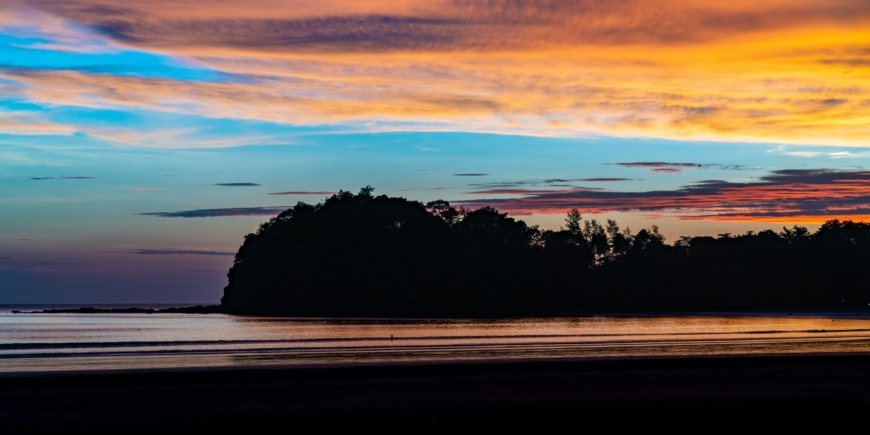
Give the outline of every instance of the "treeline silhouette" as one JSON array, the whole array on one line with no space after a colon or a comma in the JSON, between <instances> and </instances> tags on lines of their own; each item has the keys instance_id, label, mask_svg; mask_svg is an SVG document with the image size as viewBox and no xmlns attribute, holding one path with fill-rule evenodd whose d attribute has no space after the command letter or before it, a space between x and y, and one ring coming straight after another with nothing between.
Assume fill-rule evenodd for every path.
<instances>
[{"instance_id":1,"label":"treeline silhouette","mask_svg":"<svg viewBox=\"0 0 870 435\"><path fill-rule=\"evenodd\" d=\"M375 196L370 186L355 194L343 190L315 206L301 202L260 226L256 233L247 235L230 269L222 303L223 312L239 314L306 316L403 317L477 317L585 314L599 312L632 312L761 310L826 310L866 308L870 302L870 224L831 220L814 233L797 226L778 233L771 231L714 237L683 237L669 246L655 226L634 233L611 220L604 223L583 219L577 210L569 211L564 228L558 231L542 230L487 207L475 210L458 209L441 200L424 204L402 198Z\"/></svg>"}]
</instances>

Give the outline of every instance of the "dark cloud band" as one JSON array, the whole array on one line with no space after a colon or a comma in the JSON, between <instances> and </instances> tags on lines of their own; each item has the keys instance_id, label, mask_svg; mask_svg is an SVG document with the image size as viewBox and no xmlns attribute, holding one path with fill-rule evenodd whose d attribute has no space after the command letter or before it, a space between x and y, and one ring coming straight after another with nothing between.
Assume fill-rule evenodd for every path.
<instances>
[{"instance_id":1,"label":"dark cloud band","mask_svg":"<svg viewBox=\"0 0 870 435\"><path fill-rule=\"evenodd\" d=\"M118 253L144 255L198 255L221 256L232 256L236 254L234 252L205 250L187 250L165 249L128 249L128 250L117 252Z\"/></svg>"},{"instance_id":2,"label":"dark cloud band","mask_svg":"<svg viewBox=\"0 0 870 435\"><path fill-rule=\"evenodd\" d=\"M331 195L337 192L327 191L287 191L285 192L277 192L269 193L269 195Z\"/></svg>"},{"instance_id":3,"label":"dark cloud band","mask_svg":"<svg viewBox=\"0 0 870 435\"><path fill-rule=\"evenodd\" d=\"M161 212L139 213L137 215L171 218L195 218L218 217L251 216L274 216L288 209L290 206L276 206L272 207L258 207L236 208L210 209L193 210L173 212Z\"/></svg>"},{"instance_id":4,"label":"dark cloud band","mask_svg":"<svg viewBox=\"0 0 870 435\"><path fill-rule=\"evenodd\" d=\"M626 167L656 168L671 168L688 167L703 168L704 165L696 163L684 163L662 162L628 162L624 163L614 163L614 165Z\"/></svg>"},{"instance_id":5,"label":"dark cloud band","mask_svg":"<svg viewBox=\"0 0 870 435\"><path fill-rule=\"evenodd\" d=\"M613 165L632 168L645 168L652 172L667 173L680 173L684 168L707 169L730 170L759 170L764 168L756 167L747 167L743 165L731 164L727 165L719 164L706 164L679 162L623 162L621 163L613 163Z\"/></svg>"},{"instance_id":6,"label":"dark cloud band","mask_svg":"<svg viewBox=\"0 0 870 435\"><path fill-rule=\"evenodd\" d=\"M782 170L773 171L753 182L739 183L717 180L706 180L677 189L640 192L623 192L603 190L567 189L548 191L512 189L510 194L523 196L514 198L461 201L461 205L468 207L490 206L517 214L560 213L572 208L577 208L586 213L597 214L612 212L668 212L682 219L740 220L821 220L852 216L870 216L870 171L843 171L824 169ZM483 191L478 194L503 194L505 191Z\"/></svg>"},{"instance_id":7,"label":"dark cloud band","mask_svg":"<svg viewBox=\"0 0 870 435\"><path fill-rule=\"evenodd\" d=\"M40 1L12 0L86 26L113 39L135 45L169 47L229 47L262 51L337 52L418 50L435 51L470 50L511 50L583 44L619 45L637 43L673 44L709 41L736 34L797 27L833 20L843 23L861 23L868 10L859 1L796 2L758 7L718 7L713 3L690 0L672 1L666 5L638 0L611 2L595 0L499 0L475 1L457 0L422 2L415 8L400 8L390 2L368 2L370 7L347 8L326 0L317 15L290 13L271 2L255 0L236 4L271 13L233 15L231 6L216 7L207 2L194 2L181 10L168 0L133 3L118 0Z\"/></svg>"},{"instance_id":8,"label":"dark cloud band","mask_svg":"<svg viewBox=\"0 0 870 435\"><path fill-rule=\"evenodd\" d=\"M93 176L62 176L60 177L30 177L26 179L31 180L37 181L48 180L59 179L64 180L76 180L93 179L97 178Z\"/></svg>"}]
</instances>

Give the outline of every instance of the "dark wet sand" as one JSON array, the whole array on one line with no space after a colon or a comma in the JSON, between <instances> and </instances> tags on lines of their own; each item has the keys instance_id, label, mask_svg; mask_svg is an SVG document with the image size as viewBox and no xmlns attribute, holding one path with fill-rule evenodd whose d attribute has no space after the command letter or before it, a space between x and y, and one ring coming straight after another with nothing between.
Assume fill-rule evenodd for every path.
<instances>
[{"instance_id":1,"label":"dark wet sand","mask_svg":"<svg viewBox=\"0 0 870 435\"><path fill-rule=\"evenodd\" d=\"M166 432L183 429L211 431L286 428L310 425L396 426L400 428L461 426L470 423L496 426L605 423L612 425L641 425L650 417L660 422L687 422L695 418L715 418L716 425L736 425L760 417L796 424L809 419L863 419L870 414L870 354L820 355L552 361L490 362L329 367L193 370L10 377L0 378L0 432L69 431L153 430Z\"/></svg>"}]
</instances>

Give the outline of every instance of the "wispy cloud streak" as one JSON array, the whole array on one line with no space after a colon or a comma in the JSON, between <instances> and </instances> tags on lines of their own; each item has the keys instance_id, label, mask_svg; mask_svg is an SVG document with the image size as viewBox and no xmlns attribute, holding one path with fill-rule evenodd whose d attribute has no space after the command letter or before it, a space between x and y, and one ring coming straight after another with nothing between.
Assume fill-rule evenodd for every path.
<instances>
[{"instance_id":1,"label":"wispy cloud streak","mask_svg":"<svg viewBox=\"0 0 870 435\"><path fill-rule=\"evenodd\" d=\"M647 169L652 172L671 173L678 173L687 168L702 169L737 170L763 169L761 168L750 168L743 165L729 164L731 165L715 164L706 164L679 162L628 162L626 163L614 163L613 165L632 168L640 168Z\"/></svg>"},{"instance_id":2,"label":"wispy cloud streak","mask_svg":"<svg viewBox=\"0 0 870 435\"><path fill-rule=\"evenodd\" d=\"M91 176L61 176L59 177L29 177L26 179L36 181L53 180L57 179L64 180L78 180L93 179L97 177Z\"/></svg>"},{"instance_id":3,"label":"wispy cloud streak","mask_svg":"<svg viewBox=\"0 0 870 435\"><path fill-rule=\"evenodd\" d=\"M277 192L269 193L269 195L331 195L337 192L327 191L287 191L285 192Z\"/></svg>"},{"instance_id":4,"label":"wispy cloud streak","mask_svg":"<svg viewBox=\"0 0 870 435\"><path fill-rule=\"evenodd\" d=\"M627 192L581 189L568 189L549 191L527 190L518 189L509 193L522 196L514 198L461 201L462 205L469 207L491 206L518 214L564 213L568 209L577 208L586 213L597 214L612 212L649 212L666 213L680 219L693 220L697 219L739 221L818 222L836 218L870 218L870 171L841 171L822 169L808 170L783 170L773 171L754 182L737 183L719 180L709 180L677 189L640 192ZM480 192L480 194L506 193L501 191Z\"/></svg>"},{"instance_id":5,"label":"wispy cloud streak","mask_svg":"<svg viewBox=\"0 0 870 435\"><path fill-rule=\"evenodd\" d=\"M168 249L128 249L123 251L117 251L116 253L144 255L196 255L219 256L232 256L236 253L227 251L201 250Z\"/></svg>"},{"instance_id":6,"label":"wispy cloud streak","mask_svg":"<svg viewBox=\"0 0 870 435\"><path fill-rule=\"evenodd\" d=\"M195 218L218 217L253 216L274 216L288 209L290 206L275 206L271 207L254 207L234 208L208 209L190 210L174 212L158 212L138 213L138 215L168 218Z\"/></svg>"},{"instance_id":7,"label":"wispy cloud streak","mask_svg":"<svg viewBox=\"0 0 870 435\"><path fill-rule=\"evenodd\" d=\"M38 260L31 260L8 256L0 256L0 270L29 270L37 272L44 272L67 271L89 266L93 266L93 264L87 263Z\"/></svg>"}]
</instances>

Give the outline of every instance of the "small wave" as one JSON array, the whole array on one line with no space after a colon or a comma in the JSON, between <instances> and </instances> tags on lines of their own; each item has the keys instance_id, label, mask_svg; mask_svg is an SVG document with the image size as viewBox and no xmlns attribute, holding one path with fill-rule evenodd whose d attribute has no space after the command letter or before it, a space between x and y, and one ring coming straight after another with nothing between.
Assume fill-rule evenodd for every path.
<instances>
[{"instance_id":1,"label":"small wave","mask_svg":"<svg viewBox=\"0 0 870 435\"><path fill-rule=\"evenodd\" d=\"M116 351L110 350L76 353L50 352L19 354L0 354L0 360L60 358L148 356L168 355L216 355L257 357L257 355L280 354L289 356L294 355L345 355L386 353L397 354L422 352L427 353L450 353L470 351L488 351L513 352L579 349L600 349L611 348L634 349L664 347L675 347L686 348L716 345L765 345L832 342L826 339L807 337L767 339L744 337L744 338L681 340L621 340L598 342L528 342L486 343L416 344L394 346L378 345L314 347L267 347L251 349L162 349L127 351L122 350ZM870 337L864 336L837 337L836 341L848 341L854 343L870 343Z\"/></svg>"},{"instance_id":2,"label":"small wave","mask_svg":"<svg viewBox=\"0 0 870 435\"><path fill-rule=\"evenodd\" d=\"M469 335L413 336L391 337L342 337L260 340L206 340L184 341L135 341L113 342L62 342L40 343L0 343L0 351L19 350L80 349L154 347L189 346L221 346L319 343L377 342L437 341L471 341L555 339L591 338L647 337L652 336L665 338L670 337L700 336L809 334L821 334L870 332L870 328L863 329L824 329L802 330L772 330L725 332L648 333L596 334L561 334Z\"/></svg>"}]
</instances>

